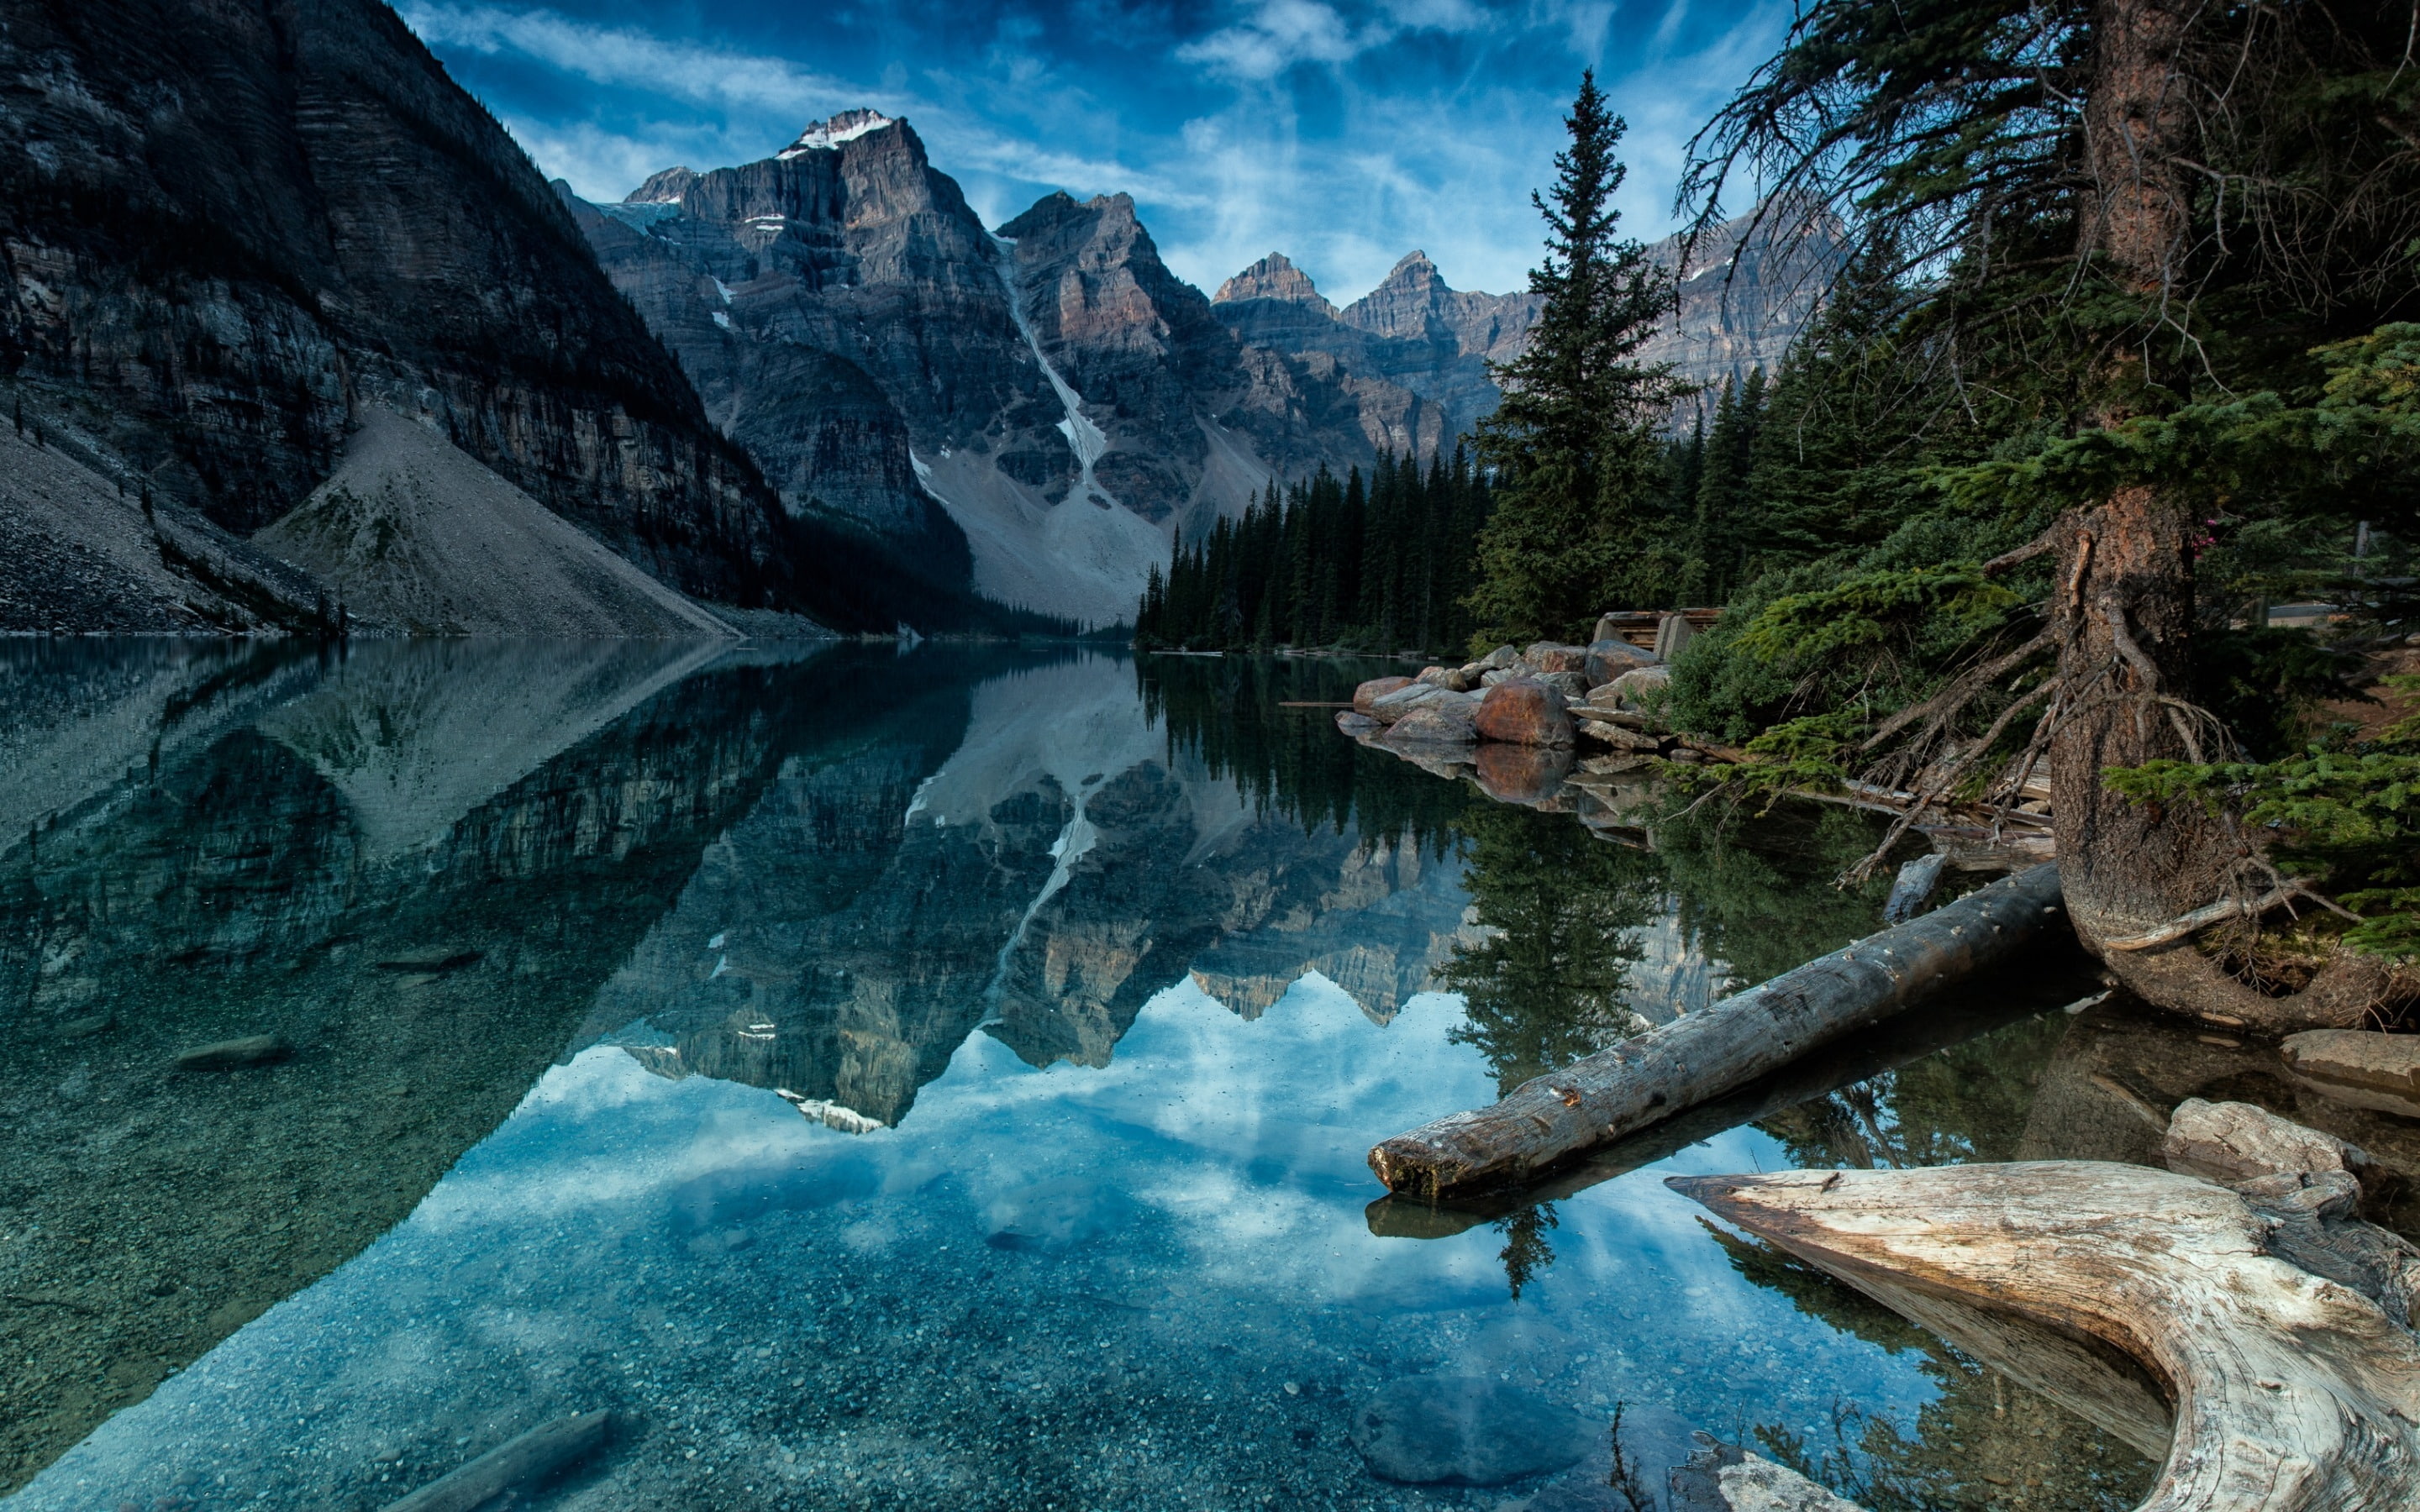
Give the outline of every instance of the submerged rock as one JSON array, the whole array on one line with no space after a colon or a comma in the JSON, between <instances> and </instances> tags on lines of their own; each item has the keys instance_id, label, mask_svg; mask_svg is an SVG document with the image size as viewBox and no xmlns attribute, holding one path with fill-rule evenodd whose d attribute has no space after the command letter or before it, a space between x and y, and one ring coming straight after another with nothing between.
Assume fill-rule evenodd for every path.
<instances>
[{"instance_id":1,"label":"submerged rock","mask_svg":"<svg viewBox=\"0 0 2420 1512\"><path fill-rule=\"evenodd\" d=\"M292 1046L273 1033L209 1043L178 1054L176 1064L180 1071L210 1071L237 1069L273 1062L290 1056Z\"/></svg>"},{"instance_id":2,"label":"submerged rock","mask_svg":"<svg viewBox=\"0 0 2420 1512\"><path fill-rule=\"evenodd\" d=\"M1584 1416L1536 1396L1483 1378L1434 1376L1404 1379L1387 1384L1357 1412L1349 1434L1372 1472L1382 1478L1404 1483L1492 1486L1563 1469L1587 1456L1599 1430Z\"/></svg>"}]
</instances>

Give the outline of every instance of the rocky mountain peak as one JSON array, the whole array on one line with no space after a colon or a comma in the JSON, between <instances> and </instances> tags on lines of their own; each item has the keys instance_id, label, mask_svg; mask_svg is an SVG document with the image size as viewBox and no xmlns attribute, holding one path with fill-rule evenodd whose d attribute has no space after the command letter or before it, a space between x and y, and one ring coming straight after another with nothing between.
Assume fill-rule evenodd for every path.
<instances>
[{"instance_id":1,"label":"rocky mountain peak","mask_svg":"<svg viewBox=\"0 0 2420 1512\"><path fill-rule=\"evenodd\" d=\"M788 161L813 151L835 151L844 144L892 126L904 123L904 118L892 118L872 109L861 108L842 112L828 119L810 123L794 144L778 154L780 160Z\"/></svg>"},{"instance_id":2,"label":"rocky mountain peak","mask_svg":"<svg viewBox=\"0 0 2420 1512\"><path fill-rule=\"evenodd\" d=\"M1336 308L1317 290L1312 280L1281 253L1273 252L1221 284L1212 302L1226 303L1264 298L1307 306L1332 316Z\"/></svg>"},{"instance_id":3,"label":"rocky mountain peak","mask_svg":"<svg viewBox=\"0 0 2420 1512\"><path fill-rule=\"evenodd\" d=\"M654 173L626 197L625 204L677 204L685 191L701 177L687 166L675 166Z\"/></svg>"},{"instance_id":4,"label":"rocky mountain peak","mask_svg":"<svg viewBox=\"0 0 2420 1512\"><path fill-rule=\"evenodd\" d=\"M1419 341L1427 339L1452 321L1447 306L1456 292L1447 285L1435 265L1423 251L1415 250L1402 258L1372 292L1344 309L1341 317L1348 323L1381 336Z\"/></svg>"}]
</instances>

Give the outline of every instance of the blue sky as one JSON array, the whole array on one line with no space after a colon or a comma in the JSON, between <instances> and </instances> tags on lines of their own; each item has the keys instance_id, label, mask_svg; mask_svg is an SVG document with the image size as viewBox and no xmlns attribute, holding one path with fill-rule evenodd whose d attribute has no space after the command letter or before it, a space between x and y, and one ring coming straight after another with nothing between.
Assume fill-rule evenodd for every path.
<instances>
[{"instance_id":1,"label":"blue sky","mask_svg":"<svg viewBox=\"0 0 2420 1512\"><path fill-rule=\"evenodd\" d=\"M1205 289L1268 251L1287 252L1340 303L1367 291L1405 251L1426 249L1453 286L1500 292L1522 286L1540 242L1528 192L1546 179L1579 69L1591 64L1630 126L1626 225L1643 238L1665 232L1683 142L1781 38L1788 4L1668 0L1057 0L1044 4L770 4L764 1L401 0L398 9L460 82L486 101L545 170L591 198L619 198L651 171L678 162L701 169L763 158L789 143L807 121L861 104L906 116L995 226L1049 192L1133 193L1171 268Z\"/></svg>"}]
</instances>

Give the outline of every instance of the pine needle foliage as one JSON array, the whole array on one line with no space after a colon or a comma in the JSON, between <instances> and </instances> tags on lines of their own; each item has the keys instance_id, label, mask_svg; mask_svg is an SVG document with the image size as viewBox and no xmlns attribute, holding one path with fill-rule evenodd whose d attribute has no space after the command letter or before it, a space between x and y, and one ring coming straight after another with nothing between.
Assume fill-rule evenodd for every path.
<instances>
[{"instance_id":1,"label":"pine needle foliage","mask_svg":"<svg viewBox=\"0 0 2420 1512\"><path fill-rule=\"evenodd\" d=\"M1627 172L1615 153L1627 126L1611 111L1591 72L1585 74L1566 124L1572 142L1555 160L1558 179L1533 201L1548 227L1544 257L1529 280L1543 305L1521 357L1493 369L1505 397L1477 432L1478 458L1495 473L1499 495L1479 544L1480 579L1467 603L1477 622L1469 645L1582 639L1597 615L1609 607L1669 604L1683 563L1658 505L1666 494L1661 426L1682 387L1665 367L1637 360L1676 300L1671 273L1652 263L1640 242L1619 236L1620 212L1610 203Z\"/></svg>"}]
</instances>

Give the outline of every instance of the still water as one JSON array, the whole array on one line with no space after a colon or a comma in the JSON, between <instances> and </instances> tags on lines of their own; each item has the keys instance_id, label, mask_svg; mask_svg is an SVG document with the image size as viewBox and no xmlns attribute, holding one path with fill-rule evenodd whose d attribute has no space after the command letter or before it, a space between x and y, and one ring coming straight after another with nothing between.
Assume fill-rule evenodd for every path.
<instances>
[{"instance_id":1,"label":"still water","mask_svg":"<svg viewBox=\"0 0 2420 1512\"><path fill-rule=\"evenodd\" d=\"M1576 1412L1600 1442L1616 1408L1654 1488L1698 1427L1812 1469L1872 1506L2131 1506L2150 1473L2141 1456L1815 1273L1724 1231L1661 1183L1668 1174L2057 1153L2075 1124L2044 1090L2108 1070L2075 1047L2095 1022L2029 1006L1947 1005L1922 1037L1616 1163L1550 1202L1455 1214L1373 1209L1368 1146L1876 928L1880 898L1827 885L1873 837L1852 812L1659 820L1652 849L1480 794L1338 737L1324 708L1368 668L926 646L911 652L450 642L306 650L138 640L0 647L0 1488L15 1509L380 1507L538 1423L611 1409L611 1442L531 1499L550 1508L1619 1508L1605 1450L1485 1488L1380 1479L1349 1437L1358 1406L1395 1381L1479 1377L1504 1386L1481 1429L1517 1437ZM227 1071L178 1070L183 1051L274 1035L277 1058Z\"/></svg>"}]
</instances>

